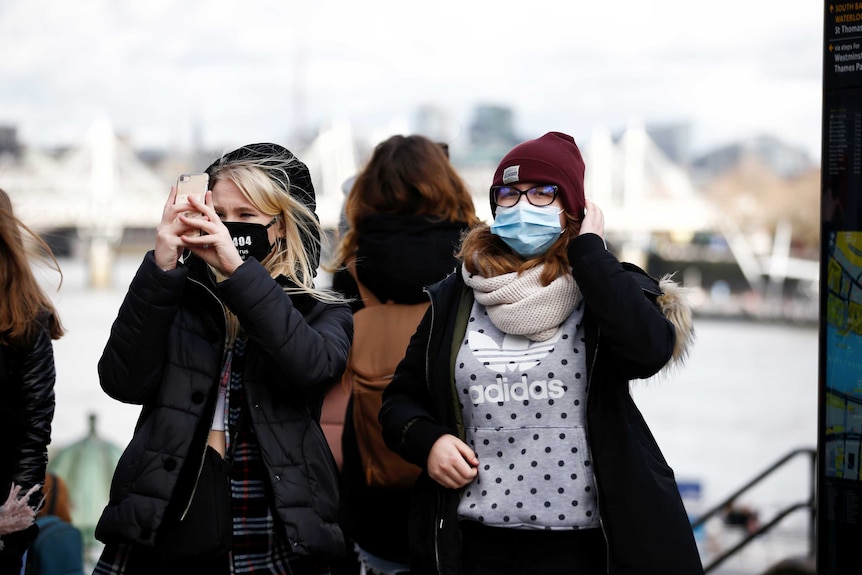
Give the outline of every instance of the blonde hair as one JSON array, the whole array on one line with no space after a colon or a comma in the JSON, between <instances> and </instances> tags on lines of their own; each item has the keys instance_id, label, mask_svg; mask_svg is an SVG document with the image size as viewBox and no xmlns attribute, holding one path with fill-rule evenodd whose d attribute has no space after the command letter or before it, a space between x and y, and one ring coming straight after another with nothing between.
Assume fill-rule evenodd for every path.
<instances>
[{"instance_id":1,"label":"blonde hair","mask_svg":"<svg viewBox=\"0 0 862 575\"><path fill-rule=\"evenodd\" d=\"M322 302L339 303L348 301L334 291L315 287L314 280L325 235L316 215L309 207L288 191L292 187L287 169L290 163L299 161L287 152L284 157L270 156L265 160L245 159L221 162L210 168L210 190L221 180L228 180L235 184L246 199L259 211L278 219L281 231L273 249L261 263L274 279L282 275L289 280L288 285L282 287L288 295L306 294ZM235 316L225 307L229 324L229 338L232 342L239 330L239 324ZM313 190L299 193L308 193L313 199ZM212 268L213 273L219 278L218 272Z\"/></svg>"},{"instance_id":2,"label":"blonde hair","mask_svg":"<svg viewBox=\"0 0 862 575\"><path fill-rule=\"evenodd\" d=\"M317 267L302 238L322 237L322 230L314 214L302 203L278 187L275 183L260 167L253 165L234 164L220 172L219 178L227 179L234 183L248 201L258 210L265 214L278 218L282 225L282 232L272 252L261 262L274 278L284 274L300 291L317 296L313 281ZM320 245L313 248L319 253Z\"/></svg>"}]
</instances>

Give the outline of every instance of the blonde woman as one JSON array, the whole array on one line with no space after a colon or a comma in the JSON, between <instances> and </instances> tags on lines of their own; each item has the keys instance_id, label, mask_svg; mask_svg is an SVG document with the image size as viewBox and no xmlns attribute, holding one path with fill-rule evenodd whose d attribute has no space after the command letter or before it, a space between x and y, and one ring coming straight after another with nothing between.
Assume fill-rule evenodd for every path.
<instances>
[{"instance_id":1,"label":"blonde woman","mask_svg":"<svg viewBox=\"0 0 862 575\"><path fill-rule=\"evenodd\" d=\"M99 364L100 382L106 393L119 400L143 405L136 431L115 472L110 500L97 526L96 536L107 544L95 573L328 573L331 559L343 553L343 537L337 522L337 478L335 464L318 423L322 396L343 373L352 336L351 310L339 297L314 287L321 238L312 183L306 166L285 148L274 144L252 144L228 153L208 168L210 189L203 202L193 198L175 205L176 188L172 188L157 233L155 249L146 255L124 301ZM229 528L224 534L225 512Z\"/></svg>"}]
</instances>

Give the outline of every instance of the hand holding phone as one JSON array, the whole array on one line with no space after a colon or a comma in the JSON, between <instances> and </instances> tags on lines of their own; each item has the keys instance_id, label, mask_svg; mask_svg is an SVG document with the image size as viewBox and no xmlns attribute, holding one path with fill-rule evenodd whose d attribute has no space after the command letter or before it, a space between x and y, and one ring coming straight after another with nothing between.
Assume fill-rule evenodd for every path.
<instances>
[{"instance_id":1,"label":"hand holding phone","mask_svg":"<svg viewBox=\"0 0 862 575\"><path fill-rule=\"evenodd\" d=\"M208 186L209 175L205 173L197 173L195 174L184 174L180 175L177 181L177 191L175 204L188 203L188 196L194 196L203 204ZM183 214L187 217L202 217L201 212L190 211Z\"/></svg>"}]
</instances>

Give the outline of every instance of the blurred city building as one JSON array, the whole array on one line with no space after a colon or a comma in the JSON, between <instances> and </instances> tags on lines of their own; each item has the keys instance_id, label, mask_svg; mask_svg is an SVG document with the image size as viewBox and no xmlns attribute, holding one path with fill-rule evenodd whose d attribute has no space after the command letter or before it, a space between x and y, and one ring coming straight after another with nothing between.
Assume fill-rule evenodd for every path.
<instances>
[{"instance_id":1,"label":"blurred city building","mask_svg":"<svg viewBox=\"0 0 862 575\"><path fill-rule=\"evenodd\" d=\"M645 129L648 135L669 160L680 166L685 167L689 166L691 157L691 136L692 128L690 124L686 123L673 123L671 124L648 124Z\"/></svg>"},{"instance_id":2,"label":"blurred city building","mask_svg":"<svg viewBox=\"0 0 862 575\"><path fill-rule=\"evenodd\" d=\"M411 127L411 132L417 134L422 135L437 142L446 143L450 143L457 137L459 130L455 121L449 113L444 109L438 106L429 104L425 104L416 109Z\"/></svg>"},{"instance_id":3,"label":"blurred city building","mask_svg":"<svg viewBox=\"0 0 862 575\"><path fill-rule=\"evenodd\" d=\"M786 302L811 301L817 289L819 169L803 151L769 136L738 141L693 158L690 146L691 125L683 123L642 125L633 123L615 132L598 125L587 140L579 142L588 167L585 193L605 211L607 245L623 259L637 263L655 275L675 272L700 301L727 309L734 300L738 314L754 308L781 315ZM203 126L194 122L191 150L137 150L129 140L114 133L109 119L101 117L76 145L62 150L38 150L18 141L15 126L0 126L0 186L8 191L22 220L44 234L60 254L89 260L92 286L105 285L110 275L112 259L118 252L149 249L168 190L181 172L199 171L226 150L203 149ZM409 126L397 130L418 133L450 145L450 158L470 188L480 219L491 220L487 190L500 157L523 138L515 130L515 111L505 106L482 104L474 108L465 138L445 110L430 104L416 108ZM346 182L357 173L376 143L360 139L346 120L324 126L289 145L309 167L316 188L319 217L323 226L335 234L341 214Z\"/></svg>"},{"instance_id":4,"label":"blurred city building","mask_svg":"<svg viewBox=\"0 0 862 575\"><path fill-rule=\"evenodd\" d=\"M0 156L9 155L16 158L20 156L21 148L17 134L17 128L14 126L6 126L0 125Z\"/></svg>"},{"instance_id":5,"label":"blurred city building","mask_svg":"<svg viewBox=\"0 0 862 575\"><path fill-rule=\"evenodd\" d=\"M470 164L491 162L495 165L511 148L522 140L516 132L514 127L515 113L510 107L490 104L482 104L475 107L468 128L469 144L462 152L464 156L461 161Z\"/></svg>"},{"instance_id":6,"label":"blurred city building","mask_svg":"<svg viewBox=\"0 0 862 575\"><path fill-rule=\"evenodd\" d=\"M708 180L732 170L738 165L747 161L757 160L774 173L785 178L795 177L815 167L811 159L802 147L791 146L772 136L764 135L746 139L726 145L702 155L692 161L691 168L698 180Z\"/></svg>"}]
</instances>

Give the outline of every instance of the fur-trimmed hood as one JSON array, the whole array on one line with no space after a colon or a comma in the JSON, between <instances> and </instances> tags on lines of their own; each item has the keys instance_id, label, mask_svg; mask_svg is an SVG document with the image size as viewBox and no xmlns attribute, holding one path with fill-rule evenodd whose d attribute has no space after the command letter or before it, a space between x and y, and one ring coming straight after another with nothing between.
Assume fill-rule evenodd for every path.
<instances>
[{"instance_id":1,"label":"fur-trimmed hood","mask_svg":"<svg viewBox=\"0 0 862 575\"><path fill-rule=\"evenodd\" d=\"M691 308L688 302L687 297L690 290L681 286L671 279L674 274L666 274L659 282L659 287L662 293L656 300L663 314L674 326L676 333L676 341L671 359L662 371L675 367L679 367L683 365L690 352L695 335Z\"/></svg>"}]
</instances>

